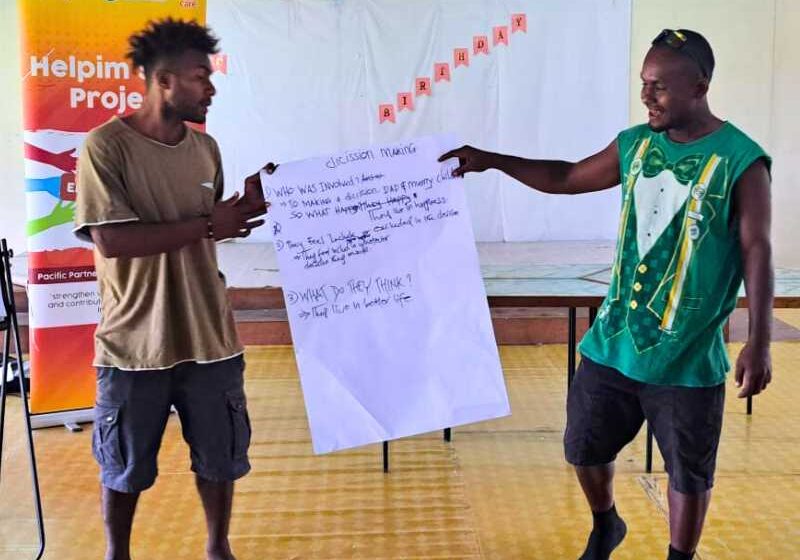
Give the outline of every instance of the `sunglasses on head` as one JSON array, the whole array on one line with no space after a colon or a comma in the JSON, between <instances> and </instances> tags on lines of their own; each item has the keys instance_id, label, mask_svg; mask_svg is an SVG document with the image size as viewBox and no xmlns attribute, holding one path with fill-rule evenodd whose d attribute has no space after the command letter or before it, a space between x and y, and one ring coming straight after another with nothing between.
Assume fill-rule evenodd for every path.
<instances>
[{"instance_id":1,"label":"sunglasses on head","mask_svg":"<svg viewBox=\"0 0 800 560\"><path fill-rule=\"evenodd\" d=\"M685 44L688 38L681 32L669 29L664 29L652 42L652 44L665 44L675 49L681 49Z\"/></svg>"},{"instance_id":2,"label":"sunglasses on head","mask_svg":"<svg viewBox=\"0 0 800 560\"><path fill-rule=\"evenodd\" d=\"M687 46L688 37L680 31L668 29L664 29L651 43L653 45L665 45L690 57L699 67L704 76L708 78L709 74L704 63L700 59L693 51L690 44Z\"/></svg>"}]
</instances>

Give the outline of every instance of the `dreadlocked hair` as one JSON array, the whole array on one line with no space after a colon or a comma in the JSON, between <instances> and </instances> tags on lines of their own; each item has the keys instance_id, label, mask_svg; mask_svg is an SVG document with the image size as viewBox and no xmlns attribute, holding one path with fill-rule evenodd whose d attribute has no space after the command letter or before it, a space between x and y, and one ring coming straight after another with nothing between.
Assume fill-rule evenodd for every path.
<instances>
[{"instance_id":1,"label":"dreadlocked hair","mask_svg":"<svg viewBox=\"0 0 800 560\"><path fill-rule=\"evenodd\" d=\"M169 18L156 21L149 21L143 30L130 36L128 40L130 48L126 55L135 68L142 68L148 81L157 62L178 56L189 50L195 50L207 54L214 54L218 52L217 45L219 41L211 32L209 28L201 25L193 20L188 22Z\"/></svg>"}]
</instances>

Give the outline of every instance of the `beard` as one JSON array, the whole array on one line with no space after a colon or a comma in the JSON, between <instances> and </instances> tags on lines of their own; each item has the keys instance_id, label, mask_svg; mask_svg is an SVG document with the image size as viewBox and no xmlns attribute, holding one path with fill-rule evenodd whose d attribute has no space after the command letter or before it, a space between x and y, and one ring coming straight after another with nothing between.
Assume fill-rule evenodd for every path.
<instances>
[{"instance_id":1,"label":"beard","mask_svg":"<svg viewBox=\"0 0 800 560\"><path fill-rule=\"evenodd\" d=\"M165 112L165 116L176 117L182 121L197 124L205 124L206 120L206 111L203 110L204 106L197 104L190 104L182 103L180 104L167 104L164 110Z\"/></svg>"},{"instance_id":2,"label":"beard","mask_svg":"<svg viewBox=\"0 0 800 560\"><path fill-rule=\"evenodd\" d=\"M205 124L207 117L206 111L204 111L202 107L184 107L180 113L182 120L192 123L197 124Z\"/></svg>"},{"instance_id":3,"label":"beard","mask_svg":"<svg viewBox=\"0 0 800 560\"><path fill-rule=\"evenodd\" d=\"M196 114L190 114L192 115L186 114L188 115L184 115L183 120L195 124L205 124L207 119L205 114L200 115Z\"/></svg>"}]
</instances>

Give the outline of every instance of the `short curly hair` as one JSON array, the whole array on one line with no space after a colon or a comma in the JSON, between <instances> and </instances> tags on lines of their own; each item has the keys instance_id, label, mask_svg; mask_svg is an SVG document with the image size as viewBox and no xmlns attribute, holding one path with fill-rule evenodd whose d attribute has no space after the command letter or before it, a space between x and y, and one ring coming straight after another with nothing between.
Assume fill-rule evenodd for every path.
<instances>
[{"instance_id":1,"label":"short curly hair","mask_svg":"<svg viewBox=\"0 0 800 560\"><path fill-rule=\"evenodd\" d=\"M156 21L149 21L144 29L130 36L128 40L130 48L126 55L131 61L135 68L142 68L148 82L157 63L180 55L189 50L196 50L206 54L214 54L219 52L218 45L219 39L213 35L210 29L194 21L175 20L171 17Z\"/></svg>"}]
</instances>

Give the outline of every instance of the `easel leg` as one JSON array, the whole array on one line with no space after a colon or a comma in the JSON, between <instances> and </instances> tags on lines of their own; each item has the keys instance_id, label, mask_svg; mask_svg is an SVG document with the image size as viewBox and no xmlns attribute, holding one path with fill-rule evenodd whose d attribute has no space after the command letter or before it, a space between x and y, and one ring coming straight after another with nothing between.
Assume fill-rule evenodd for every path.
<instances>
[{"instance_id":1,"label":"easel leg","mask_svg":"<svg viewBox=\"0 0 800 560\"><path fill-rule=\"evenodd\" d=\"M25 386L22 347L13 292L13 286L10 269L11 265L10 260L12 253L8 249L6 239L1 239L0 244L0 289L2 293L3 304L6 309L8 329L6 333L4 345L2 393L4 415L7 388L5 383L10 351L9 337L13 337L15 354L18 365L20 392L29 456L34 497L34 501L38 532L40 546L36 560L42 559L45 548L45 536L41 497L29 407L27 391ZM5 426L0 424L0 434Z\"/></svg>"},{"instance_id":2,"label":"easel leg","mask_svg":"<svg viewBox=\"0 0 800 560\"><path fill-rule=\"evenodd\" d=\"M576 307L569 307L568 326L568 356L567 379L567 389L570 386L576 370L576 334L577 326L576 327L577 318Z\"/></svg>"},{"instance_id":3,"label":"easel leg","mask_svg":"<svg viewBox=\"0 0 800 560\"><path fill-rule=\"evenodd\" d=\"M7 377L9 365L10 335L9 330L4 330L4 338L2 364L2 378L0 381L0 478L2 475L2 461L5 423L5 417L7 390Z\"/></svg>"}]
</instances>

